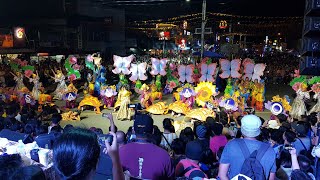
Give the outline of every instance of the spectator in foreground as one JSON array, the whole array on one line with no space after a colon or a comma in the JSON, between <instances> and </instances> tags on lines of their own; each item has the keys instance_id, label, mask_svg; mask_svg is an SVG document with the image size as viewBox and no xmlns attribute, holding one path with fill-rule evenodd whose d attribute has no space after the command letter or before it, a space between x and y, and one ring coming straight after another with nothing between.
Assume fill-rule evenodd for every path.
<instances>
[{"instance_id":1,"label":"spectator in foreground","mask_svg":"<svg viewBox=\"0 0 320 180\"><path fill-rule=\"evenodd\" d=\"M268 179L272 180L275 179L276 166L275 161L275 153L273 149L267 144L256 140L260 133L261 121L258 116L252 115L247 115L242 118L241 123L241 131L244 138L242 139L236 139L231 141L226 145L224 149L220 160L219 171L219 178L222 180L227 180L237 176L240 174L245 175L252 178L264 179ZM247 165L253 165L245 163L249 156L255 156L258 161L257 163L252 163L255 165L259 164L260 169L256 166L250 167L255 169L249 169ZM259 175L256 170L264 173ZM256 173L255 174L247 173L251 171ZM248 170L247 172L243 172L244 169Z\"/></svg>"},{"instance_id":2,"label":"spectator in foreground","mask_svg":"<svg viewBox=\"0 0 320 180\"><path fill-rule=\"evenodd\" d=\"M39 166L31 165L33 166L28 166L22 167L17 170L10 176L10 180L42 180L46 179L45 175L41 168Z\"/></svg>"},{"instance_id":3,"label":"spectator in foreground","mask_svg":"<svg viewBox=\"0 0 320 180\"><path fill-rule=\"evenodd\" d=\"M223 125L215 122L211 125L211 129L212 131L213 137L211 137L210 142L210 148L215 155L218 151L220 147L224 147L227 143L228 142L226 136L224 135L222 135L223 127Z\"/></svg>"},{"instance_id":4,"label":"spectator in foreground","mask_svg":"<svg viewBox=\"0 0 320 180\"><path fill-rule=\"evenodd\" d=\"M190 179L199 178L207 178L207 175L200 169L199 162L200 158L201 160L201 156L203 149L203 145L198 141L190 141L186 146L186 150L185 155L186 153L186 159L181 160L176 167L175 172L176 177L185 177Z\"/></svg>"},{"instance_id":5,"label":"spectator in foreground","mask_svg":"<svg viewBox=\"0 0 320 180\"><path fill-rule=\"evenodd\" d=\"M132 142L125 145L120 148L120 153L121 163L125 171L129 171L129 176L136 178L143 179L151 179L155 180L166 179L174 179L174 170L169 154L163 149L151 143L152 142L153 124L153 119L148 115L144 114L140 114L135 117L134 128L136 139Z\"/></svg>"},{"instance_id":6,"label":"spectator in foreground","mask_svg":"<svg viewBox=\"0 0 320 180\"><path fill-rule=\"evenodd\" d=\"M96 134L88 130L75 128L68 132L61 135L55 143L53 150L53 160L55 169L57 173L61 179L76 180L83 180L92 179L95 174L95 171L99 157L100 147L98 143ZM111 146L107 141L105 144L107 148L103 151L109 154L112 160L113 164L113 179L124 179L120 162L118 151L117 143L115 134L111 133L113 136L113 141Z\"/></svg>"},{"instance_id":7,"label":"spectator in foreground","mask_svg":"<svg viewBox=\"0 0 320 180\"><path fill-rule=\"evenodd\" d=\"M165 118L163 121L163 125L164 131L162 135L161 144L160 142L161 147L162 147L168 150L171 149L170 147L173 141L173 140L177 138L177 135L175 133L175 129L172 123L173 123L173 120L169 118Z\"/></svg>"}]
</instances>

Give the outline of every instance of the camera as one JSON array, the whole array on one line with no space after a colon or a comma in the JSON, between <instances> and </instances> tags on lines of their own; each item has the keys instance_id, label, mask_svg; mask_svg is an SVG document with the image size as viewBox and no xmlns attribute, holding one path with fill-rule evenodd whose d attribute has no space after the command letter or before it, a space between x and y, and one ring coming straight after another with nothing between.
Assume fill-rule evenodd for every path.
<instances>
[{"instance_id":1,"label":"camera","mask_svg":"<svg viewBox=\"0 0 320 180\"><path fill-rule=\"evenodd\" d=\"M107 140L110 146L111 145L112 145L113 140L113 136L109 134L100 134L102 135L98 135L98 142L100 146L105 146L105 141Z\"/></svg>"},{"instance_id":2,"label":"camera","mask_svg":"<svg viewBox=\"0 0 320 180\"><path fill-rule=\"evenodd\" d=\"M128 108L134 108L134 110L137 106L137 104L128 104Z\"/></svg>"},{"instance_id":3,"label":"camera","mask_svg":"<svg viewBox=\"0 0 320 180\"><path fill-rule=\"evenodd\" d=\"M236 123L235 122L231 122L230 124L230 128L229 126L230 130L233 130L231 131L235 130L236 126Z\"/></svg>"},{"instance_id":4,"label":"camera","mask_svg":"<svg viewBox=\"0 0 320 180\"><path fill-rule=\"evenodd\" d=\"M108 118L108 113L102 113L102 117L107 118Z\"/></svg>"}]
</instances>

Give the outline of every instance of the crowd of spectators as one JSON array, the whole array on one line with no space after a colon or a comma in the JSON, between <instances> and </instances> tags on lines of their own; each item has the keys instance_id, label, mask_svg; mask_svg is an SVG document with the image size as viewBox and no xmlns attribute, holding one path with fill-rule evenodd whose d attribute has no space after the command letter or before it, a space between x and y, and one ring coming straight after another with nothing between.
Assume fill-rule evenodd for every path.
<instances>
[{"instance_id":1,"label":"crowd of spectators","mask_svg":"<svg viewBox=\"0 0 320 180\"><path fill-rule=\"evenodd\" d=\"M229 114L223 111L216 118L208 117L205 122L193 120L194 127L187 127L178 134L173 125L173 120L167 118L163 120L163 133L154 124L152 117L147 114L135 114L133 126L128 129L127 133L118 130L110 113L107 117L110 121L109 132L104 132L99 128L82 129L68 124L63 129L60 125L61 115L58 107L52 106L44 107L44 111L40 114L26 107L21 108L16 103L0 105L0 130L6 129L27 134L41 147L53 149L53 164L55 172L60 179L78 180L83 179L122 179L129 177L136 179L193 179L218 178L222 180L235 178L236 179L281 179L315 179L319 174L318 167L311 152L314 146L318 146L318 137L319 133L317 127L320 121L316 113L302 117L300 121L291 118L284 115L271 116L269 121L255 115L247 115L243 116L238 113ZM34 166L24 166L21 155L0 155L0 179L45 179L41 168ZM104 137L108 137L107 141L100 141ZM5 113L7 117L1 117Z\"/></svg>"}]
</instances>

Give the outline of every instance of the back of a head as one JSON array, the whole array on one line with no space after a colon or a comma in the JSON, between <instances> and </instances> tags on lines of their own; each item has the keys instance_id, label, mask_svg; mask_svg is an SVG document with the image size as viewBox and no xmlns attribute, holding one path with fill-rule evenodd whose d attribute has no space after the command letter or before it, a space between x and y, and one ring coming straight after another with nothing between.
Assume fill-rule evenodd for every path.
<instances>
[{"instance_id":1,"label":"back of a head","mask_svg":"<svg viewBox=\"0 0 320 180\"><path fill-rule=\"evenodd\" d=\"M51 122L54 124L58 124L62 119L62 116L59 114L53 114L51 118Z\"/></svg>"},{"instance_id":2,"label":"back of a head","mask_svg":"<svg viewBox=\"0 0 320 180\"><path fill-rule=\"evenodd\" d=\"M298 161L300 169L306 173L308 173L311 169L311 162L309 158L303 155L299 155L298 157Z\"/></svg>"},{"instance_id":3,"label":"back of a head","mask_svg":"<svg viewBox=\"0 0 320 180\"><path fill-rule=\"evenodd\" d=\"M88 178L88 176L96 167L98 160L100 151L100 147L98 143L96 134L89 130L76 128L68 132L61 135L57 140L54 145L53 150L53 160L56 171L62 179L69 180L80 180Z\"/></svg>"},{"instance_id":4,"label":"back of a head","mask_svg":"<svg viewBox=\"0 0 320 180\"><path fill-rule=\"evenodd\" d=\"M284 138L290 143L291 143L295 142L296 138L296 133L292 132L294 131L289 130L285 132L284 133Z\"/></svg>"},{"instance_id":5,"label":"back of a head","mask_svg":"<svg viewBox=\"0 0 320 180\"><path fill-rule=\"evenodd\" d=\"M258 116L254 115L245 115L241 120L241 130L242 134L246 137L254 138L258 136L261 132L260 128L262 124L261 120Z\"/></svg>"},{"instance_id":6,"label":"back of a head","mask_svg":"<svg viewBox=\"0 0 320 180\"><path fill-rule=\"evenodd\" d=\"M171 147L175 154L180 155L184 154L185 152L185 143L179 138L177 138L173 140L171 146Z\"/></svg>"},{"instance_id":7,"label":"back of a head","mask_svg":"<svg viewBox=\"0 0 320 180\"><path fill-rule=\"evenodd\" d=\"M172 123L173 123L173 120L169 118L165 118L163 121L163 128L166 130L171 131L169 132L174 133L175 131L174 127Z\"/></svg>"},{"instance_id":8,"label":"back of a head","mask_svg":"<svg viewBox=\"0 0 320 180\"><path fill-rule=\"evenodd\" d=\"M135 116L134 125L134 130L137 135L150 134L154 133L153 132L153 121L152 117L146 114L139 114Z\"/></svg>"},{"instance_id":9,"label":"back of a head","mask_svg":"<svg viewBox=\"0 0 320 180\"><path fill-rule=\"evenodd\" d=\"M18 169L11 175L9 179L12 180L42 180L46 179L44 172L42 170L39 166L31 165L33 166L25 166Z\"/></svg>"},{"instance_id":10,"label":"back of a head","mask_svg":"<svg viewBox=\"0 0 320 180\"><path fill-rule=\"evenodd\" d=\"M202 145L199 141L191 141L187 143L185 153L187 158L188 158L192 160L198 160L198 162L201 158L203 150Z\"/></svg>"},{"instance_id":11,"label":"back of a head","mask_svg":"<svg viewBox=\"0 0 320 180\"><path fill-rule=\"evenodd\" d=\"M219 123L213 123L211 127L213 134L217 136L221 135L223 131L223 125Z\"/></svg>"},{"instance_id":12,"label":"back of a head","mask_svg":"<svg viewBox=\"0 0 320 180\"><path fill-rule=\"evenodd\" d=\"M0 156L0 177L9 177L9 175L10 175L22 166L22 162L23 163L20 155L18 154L15 154L11 155L4 155Z\"/></svg>"},{"instance_id":13,"label":"back of a head","mask_svg":"<svg viewBox=\"0 0 320 180\"><path fill-rule=\"evenodd\" d=\"M291 174L291 178L289 179L294 180L312 180L312 178L307 174L301 170L297 169L295 170L293 170Z\"/></svg>"}]
</instances>

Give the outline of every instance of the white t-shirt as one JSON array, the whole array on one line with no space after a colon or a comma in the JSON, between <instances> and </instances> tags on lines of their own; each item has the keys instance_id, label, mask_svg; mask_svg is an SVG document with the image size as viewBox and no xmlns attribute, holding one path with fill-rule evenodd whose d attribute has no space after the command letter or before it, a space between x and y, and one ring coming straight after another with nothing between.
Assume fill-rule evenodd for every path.
<instances>
[{"instance_id":1,"label":"white t-shirt","mask_svg":"<svg viewBox=\"0 0 320 180\"><path fill-rule=\"evenodd\" d=\"M170 144L171 146L171 144L173 141L173 140L177 138L177 135L174 133L163 133L163 136L160 144L161 146L167 148L165 149L170 149L170 147L168 143L166 142L168 141ZM164 137L168 140L166 141L164 138Z\"/></svg>"}]
</instances>

